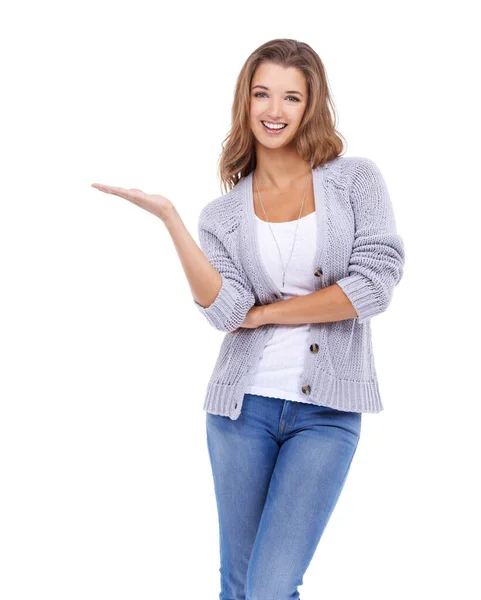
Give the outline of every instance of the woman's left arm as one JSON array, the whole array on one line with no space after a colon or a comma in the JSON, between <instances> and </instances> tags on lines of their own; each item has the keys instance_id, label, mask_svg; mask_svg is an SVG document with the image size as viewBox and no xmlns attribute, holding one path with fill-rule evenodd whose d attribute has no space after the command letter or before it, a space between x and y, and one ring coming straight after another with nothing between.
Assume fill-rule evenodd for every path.
<instances>
[{"instance_id":1,"label":"woman's left arm","mask_svg":"<svg viewBox=\"0 0 481 600\"><path fill-rule=\"evenodd\" d=\"M254 307L254 309L259 311L258 322L262 324L303 324L338 321L358 317L356 311L351 302L344 292L336 283L323 289L304 295L273 303Z\"/></svg>"},{"instance_id":2,"label":"woman's left arm","mask_svg":"<svg viewBox=\"0 0 481 600\"><path fill-rule=\"evenodd\" d=\"M379 168L370 158L360 158L358 165L358 171L353 183L350 197L354 212L356 228L352 252L348 268L348 276L335 282L347 296L356 310L359 322L363 323L372 317L385 311L391 302L394 288L402 278L405 260L405 251L402 237L398 234L395 217L387 186Z\"/></svg>"},{"instance_id":3,"label":"woman's left arm","mask_svg":"<svg viewBox=\"0 0 481 600\"><path fill-rule=\"evenodd\" d=\"M262 323L293 324L328 322L356 318L362 323L386 310L391 301L394 288L402 278L405 259L404 241L397 232L396 223L392 205L385 181L377 165L371 159L360 157L357 167L357 172L353 180L350 197L355 219L355 234L352 251L348 267L348 275L334 284L306 295L297 297L256 308L261 308L257 321Z\"/></svg>"}]
</instances>

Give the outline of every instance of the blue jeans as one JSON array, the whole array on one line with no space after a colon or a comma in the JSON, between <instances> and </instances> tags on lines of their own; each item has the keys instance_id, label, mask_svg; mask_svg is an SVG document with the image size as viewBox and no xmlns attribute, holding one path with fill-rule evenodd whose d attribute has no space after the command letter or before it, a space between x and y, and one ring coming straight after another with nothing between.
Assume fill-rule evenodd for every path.
<instances>
[{"instance_id":1,"label":"blue jeans","mask_svg":"<svg viewBox=\"0 0 481 600\"><path fill-rule=\"evenodd\" d=\"M360 437L361 413L342 411L332 408L246 393L244 397L241 414L237 419L206 413L206 428L208 449L212 470L219 523L221 600L288 600L301 598L296 588L303 583L303 577L313 557L321 537L342 490Z\"/></svg>"}]
</instances>

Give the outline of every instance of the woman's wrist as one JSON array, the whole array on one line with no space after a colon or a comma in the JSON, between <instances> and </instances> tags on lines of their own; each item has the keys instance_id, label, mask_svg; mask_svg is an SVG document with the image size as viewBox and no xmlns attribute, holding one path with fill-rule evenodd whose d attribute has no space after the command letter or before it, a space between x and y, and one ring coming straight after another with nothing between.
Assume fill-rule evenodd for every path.
<instances>
[{"instance_id":1,"label":"woman's wrist","mask_svg":"<svg viewBox=\"0 0 481 600\"><path fill-rule=\"evenodd\" d=\"M161 212L157 215L163 222L167 227L172 224L176 222L180 217L180 216L175 207L172 203L170 205L163 207Z\"/></svg>"},{"instance_id":2,"label":"woman's wrist","mask_svg":"<svg viewBox=\"0 0 481 600\"><path fill-rule=\"evenodd\" d=\"M270 304L266 304L268 305L262 305L258 307L262 310L260 310L259 318L261 322L262 325L265 325L270 324L269 317L269 310Z\"/></svg>"}]
</instances>

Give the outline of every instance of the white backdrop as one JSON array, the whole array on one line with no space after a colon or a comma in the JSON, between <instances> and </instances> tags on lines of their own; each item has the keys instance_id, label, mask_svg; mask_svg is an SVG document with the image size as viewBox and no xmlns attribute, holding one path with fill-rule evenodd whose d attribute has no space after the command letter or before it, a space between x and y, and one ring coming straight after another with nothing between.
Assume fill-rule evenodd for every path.
<instances>
[{"instance_id":1,"label":"white backdrop","mask_svg":"<svg viewBox=\"0 0 481 600\"><path fill-rule=\"evenodd\" d=\"M302 600L330 599L415 600L480 597L481 589L474 572L479 560L479 428L480 410L478 289L480 196L479 173L480 102L474 2L289 2L236 4L88 1L78 4L47 1L3 5L0 21L2 59L1 130L1 231L0 526L1 600L147 600L170 598L212 600L220 595L217 516L205 435L204 393L223 336L198 313L171 238L162 222L126 200L97 191L90 183L138 188L170 198L196 241L198 213L206 203L222 194L216 166L228 130L235 80L247 56L262 43L280 36L310 43L324 61L348 155L373 158L385 177L406 251L405 271L388 311L372 320L373 341L384 412L364 415L360 443L346 485L299 590Z\"/></svg>"}]
</instances>

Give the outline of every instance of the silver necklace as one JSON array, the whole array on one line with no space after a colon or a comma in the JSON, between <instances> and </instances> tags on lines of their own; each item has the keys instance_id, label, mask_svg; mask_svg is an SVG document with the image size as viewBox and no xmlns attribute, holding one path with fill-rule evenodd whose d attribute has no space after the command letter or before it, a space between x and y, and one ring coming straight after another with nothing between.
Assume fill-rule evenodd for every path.
<instances>
[{"instance_id":1,"label":"silver necklace","mask_svg":"<svg viewBox=\"0 0 481 600\"><path fill-rule=\"evenodd\" d=\"M287 264L285 270L282 261L282 256L280 250L279 245L274 234L269 221L268 220L266 211L264 205L263 205L256 178L254 173L254 179L256 184L258 196L266 218L266 222L268 223L270 229L278 250L283 271L282 282L282 290L284 289L285 281L285 276L287 269L289 263L292 255L296 239L300 216L302 213L306 195L308 179L311 171L309 171L306 178L306 182L304 190L302 203L297 222L296 227L294 238L291 250Z\"/></svg>"}]
</instances>

